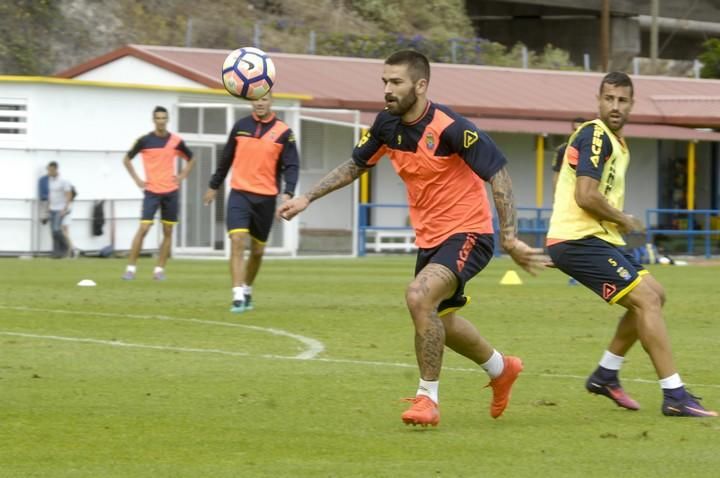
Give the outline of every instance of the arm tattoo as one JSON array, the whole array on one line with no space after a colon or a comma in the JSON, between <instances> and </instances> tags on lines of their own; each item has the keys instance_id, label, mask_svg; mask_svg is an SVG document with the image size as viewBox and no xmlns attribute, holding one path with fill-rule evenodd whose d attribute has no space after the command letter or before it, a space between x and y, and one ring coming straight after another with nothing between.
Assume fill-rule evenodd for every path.
<instances>
[{"instance_id":1,"label":"arm tattoo","mask_svg":"<svg viewBox=\"0 0 720 478\"><path fill-rule=\"evenodd\" d=\"M309 191L305 195L310 202L351 183L360 176L361 173L367 170L367 168L362 168L356 165L352 159L341 164L331 171L318 183Z\"/></svg>"},{"instance_id":2,"label":"arm tattoo","mask_svg":"<svg viewBox=\"0 0 720 478\"><path fill-rule=\"evenodd\" d=\"M500 241L502 245L507 241L515 238L517 234L517 215L514 203L514 199L511 179L505 167L502 167L493 177L490 181L496 210L497 210L500 227Z\"/></svg>"}]
</instances>

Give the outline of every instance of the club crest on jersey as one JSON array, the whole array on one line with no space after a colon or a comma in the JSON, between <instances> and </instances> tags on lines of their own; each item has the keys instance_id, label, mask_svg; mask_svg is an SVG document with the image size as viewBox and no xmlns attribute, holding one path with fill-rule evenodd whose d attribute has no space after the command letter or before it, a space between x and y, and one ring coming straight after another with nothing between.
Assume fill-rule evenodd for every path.
<instances>
[{"instance_id":1,"label":"club crest on jersey","mask_svg":"<svg viewBox=\"0 0 720 478\"><path fill-rule=\"evenodd\" d=\"M464 141L464 148L468 148L478 141L478 134L476 131L466 130L465 129L463 137Z\"/></svg>"},{"instance_id":2,"label":"club crest on jersey","mask_svg":"<svg viewBox=\"0 0 720 478\"><path fill-rule=\"evenodd\" d=\"M435 141L433 133L430 132L426 134L425 140L426 148L429 150L433 150L435 145Z\"/></svg>"},{"instance_id":3,"label":"club crest on jersey","mask_svg":"<svg viewBox=\"0 0 720 478\"><path fill-rule=\"evenodd\" d=\"M618 267L616 271L617 273L622 279L627 280L631 277L631 275L628 270L621 266L622 267Z\"/></svg>"}]
</instances>

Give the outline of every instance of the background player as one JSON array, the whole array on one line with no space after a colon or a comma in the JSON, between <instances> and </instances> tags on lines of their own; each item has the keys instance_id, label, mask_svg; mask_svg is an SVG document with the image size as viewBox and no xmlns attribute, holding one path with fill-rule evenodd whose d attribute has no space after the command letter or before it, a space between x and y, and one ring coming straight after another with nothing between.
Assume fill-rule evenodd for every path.
<instances>
[{"instance_id":1,"label":"background player","mask_svg":"<svg viewBox=\"0 0 720 478\"><path fill-rule=\"evenodd\" d=\"M501 228L500 241L503 248L524 269L533 272L540 264L539 250L532 249L516 237L516 215L510 178L505 167L506 160L489 137L466 119L447 108L430 102L426 97L430 73L429 61L419 52L404 50L391 55L385 62L383 76L386 110L378 114L373 125L356 146L350 160L338 166L306 193L282 205L277 212L288 220L303 210L313 201L354 181L363 171L374 166L384 154L389 156L395 169L406 185L411 221L415 230L418 249L414 279L405 290L406 302L415 327L415 352L421 375L418 390L410 408L401 415L406 424L435 425L439 424L438 389L445 345L480 365L490 375L493 394L490 413L495 419L502 414L508 404L511 388L522 368L522 362L518 357L503 356L488 343L471 323L455 313L469 301L464 294L465 283L486 266L493 254L492 212L485 192L484 181L490 182Z\"/></svg>"},{"instance_id":2,"label":"background player","mask_svg":"<svg viewBox=\"0 0 720 478\"><path fill-rule=\"evenodd\" d=\"M662 413L666 415L703 417L717 416L716 412L706 410L699 404L698 399L687 392L673 362L670 345L662 312L665 295L663 288L633 257L620 249L625 244L621 233L642 230L641 221L623 212L627 168L630 160L629 151L621 132L633 105L633 83L625 73L611 72L602 79L598 97L599 119L584 124L570 137L557 185L547 241L550 255L556 266L599 295L610 304L618 303L628 310L620 320L615 333L597 368L586 382L587 391L606 396L619 406L632 410L640 409L638 403L626 394L620 384L619 371L626 354L638 339L653 362L663 393Z\"/></svg>"},{"instance_id":3,"label":"background player","mask_svg":"<svg viewBox=\"0 0 720 478\"><path fill-rule=\"evenodd\" d=\"M228 232L231 242L230 268L232 283L232 301L231 312L239 313L253 308L252 287L260 267L275 214L276 199L281 189L281 176L285 182L282 197L283 202L293 197L298 177L299 162L295 138L291 129L272 112L272 94L251 102L253 111L251 115L241 119L233 126L223 152L222 160L210 181L209 187L204 196L204 203L208 206L216 197L218 191L232 165L231 190L228 199L226 218ZM250 256L244 268L245 243L251 238Z\"/></svg>"},{"instance_id":4,"label":"background player","mask_svg":"<svg viewBox=\"0 0 720 478\"><path fill-rule=\"evenodd\" d=\"M133 240L126 270L122 278L129 281L135 278L137 261L146 235L153 223L156 212L160 208L163 227L163 238L153 275L154 280L162 280L166 278L164 269L171 250L173 226L178 222L179 202L179 185L187 177L195 162L193 155L179 136L168 131L167 126L169 118L167 110L163 107L157 106L152 113L155 130L139 138L124 158L123 162L130 175L139 188L143 189L144 196L141 222ZM143 182L136 172L131 161L137 153L141 153L146 178ZM187 161L180 173L176 176L176 157L181 157Z\"/></svg>"}]
</instances>

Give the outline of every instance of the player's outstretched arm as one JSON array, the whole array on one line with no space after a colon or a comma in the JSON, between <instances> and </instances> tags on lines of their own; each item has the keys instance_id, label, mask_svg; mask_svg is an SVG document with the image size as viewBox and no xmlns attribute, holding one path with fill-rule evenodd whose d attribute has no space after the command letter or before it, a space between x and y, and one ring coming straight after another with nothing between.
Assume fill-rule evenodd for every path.
<instances>
[{"instance_id":1,"label":"player's outstretched arm","mask_svg":"<svg viewBox=\"0 0 720 478\"><path fill-rule=\"evenodd\" d=\"M311 202L351 183L361 175L366 169L356 165L354 161L350 159L332 170L321 180L307 192L281 204L277 212L278 217L288 220L306 209Z\"/></svg>"},{"instance_id":2,"label":"player's outstretched arm","mask_svg":"<svg viewBox=\"0 0 720 478\"><path fill-rule=\"evenodd\" d=\"M543 268L547 260L543 255L543 249L532 248L517 238L517 215L514 203L514 198L511 179L505 167L503 167L490 179L495 206L498 216L500 231L500 243L503 250L510 255L515 262L532 275Z\"/></svg>"}]
</instances>

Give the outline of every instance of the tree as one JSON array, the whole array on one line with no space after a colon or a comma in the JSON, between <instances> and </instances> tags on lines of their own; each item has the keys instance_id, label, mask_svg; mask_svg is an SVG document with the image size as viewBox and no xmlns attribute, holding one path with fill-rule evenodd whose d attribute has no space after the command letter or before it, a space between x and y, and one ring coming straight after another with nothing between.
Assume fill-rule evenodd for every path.
<instances>
[{"instance_id":1,"label":"tree","mask_svg":"<svg viewBox=\"0 0 720 478\"><path fill-rule=\"evenodd\" d=\"M0 46L0 74L48 75L68 68L130 43L229 49L253 45L255 39L260 38L260 47L269 52L308 53L311 37L315 39L314 54L383 58L400 48L413 48L426 54L432 61L522 67L522 46L508 47L475 37L463 0L437 0L419 5L417 0L211 0L119 0L98 2L89 0L0 0L0 30L4 34ZM543 53L528 52L528 67L572 68L566 52L547 47Z\"/></svg>"},{"instance_id":2,"label":"tree","mask_svg":"<svg viewBox=\"0 0 720 478\"><path fill-rule=\"evenodd\" d=\"M59 2L51 0L21 0L14 2L0 2L0 29L3 33L3 39L0 43L0 54L2 71L35 75L42 75L50 72L55 60L53 51L47 48L47 38L52 34L53 20L59 13Z\"/></svg>"},{"instance_id":3,"label":"tree","mask_svg":"<svg viewBox=\"0 0 720 478\"><path fill-rule=\"evenodd\" d=\"M711 38L703 43L704 51L697 57L703 64L703 66L700 73L702 78L720 78L720 38Z\"/></svg>"}]
</instances>

